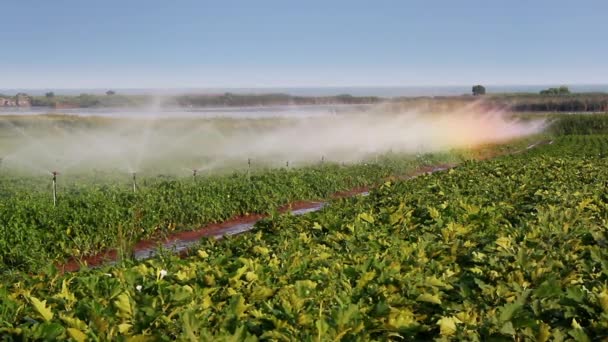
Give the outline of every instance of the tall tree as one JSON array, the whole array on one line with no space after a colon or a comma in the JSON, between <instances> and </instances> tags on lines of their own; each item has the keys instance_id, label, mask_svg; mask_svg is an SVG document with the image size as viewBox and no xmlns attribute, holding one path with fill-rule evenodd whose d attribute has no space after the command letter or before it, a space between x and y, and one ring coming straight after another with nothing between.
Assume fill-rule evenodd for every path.
<instances>
[{"instance_id":1,"label":"tall tree","mask_svg":"<svg viewBox=\"0 0 608 342\"><path fill-rule=\"evenodd\" d=\"M482 95L486 94L486 90L484 86L480 85L476 85L472 87L472 92L474 96Z\"/></svg>"}]
</instances>

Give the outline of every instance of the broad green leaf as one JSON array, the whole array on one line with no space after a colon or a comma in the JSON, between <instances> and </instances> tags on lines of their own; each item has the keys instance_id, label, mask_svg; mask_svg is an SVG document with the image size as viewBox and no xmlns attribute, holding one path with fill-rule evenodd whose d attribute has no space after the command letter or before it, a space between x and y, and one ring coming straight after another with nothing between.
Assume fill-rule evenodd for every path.
<instances>
[{"instance_id":1,"label":"broad green leaf","mask_svg":"<svg viewBox=\"0 0 608 342\"><path fill-rule=\"evenodd\" d=\"M432 303L436 304L440 304L442 303L440 298L439 295L434 295L426 293L418 296L416 300L419 301Z\"/></svg>"},{"instance_id":2,"label":"broad green leaf","mask_svg":"<svg viewBox=\"0 0 608 342\"><path fill-rule=\"evenodd\" d=\"M369 223L374 223L375 221L375 219L368 213L360 213L358 217L362 220Z\"/></svg>"},{"instance_id":3,"label":"broad green leaf","mask_svg":"<svg viewBox=\"0 0 608 342\"><path fill-rule=\"evenodd\" d=\"M124 318L131 318L132 314L132 310L129 295L124 292L117 296L115 302L114 300L114 305L118 310L118 316Z\"/></svg>"},{"instance_id":4,"label":"broad green leaf","mask_svg":"<svg viewBox=\"0 0 608 342\"><path fill-rule=\"evenodd\" d=\"M523 306L522 304L518 302L513 302L515 303L509 303L504 305L500 311L499 321L505 323L505 322L509 322L512 318Z\"/></svg>"},{"instance_id":5,"label":"broad green leaf","mask_svg":"<svg viewBox=\"0 0 608 342\"><path fill-rule=\"evenodd\" d=\"M78 342L83 342L87 340L87 335L81 331L75 328L67 328L68 335L73 339Z\"/></svg>"},{"instance_id":6,"label":"broad green leaf","mask_svg":"<svg viewBox=\"0 0 608 342\"><path fill-rule=\"evenodd\" d=\"M273 296L274 292L273 290L267 287L261 286L263 287L258 287L254 288L250 296L251 300L256 301L264 300L272 296Z\"/></svg>"},{"instance_id":7,"label":"broad green leaf","mask_svg":"<svg viewBox=\"0 0 608 342\"><path fill-rule=\"evenodd\" d=\"M119 332L122 334L126 334L132 328L132 324L124 323L118 325Z\"/></svg>"},{"instance_id":8,"label":"broad green leaf","mask_svg":"<svg viewBox=\"0 0 608 342\"><path fill-rule=\"evenodd\" d=\"M455 334L457 330L457 328L456 324L461 322L459 319L453 316L449 316L451 317L442 317L442 318L438 320L437 324L439 325L440 329L440 334L443 336L451 336Z\"/></svg>"},{"instance_id":9,"label":"broad green leaf","mask_svg":"<svg viewBox=\"0 0 608 342\"><path fill-rule=\"evenodd\" d=\"M30 295L29 299L34 308L43 319L48 322L48 321L52 320L54 315L50 308L49 309L46 305L46 300L42 301Z\"/></svg>"}]
</instances>

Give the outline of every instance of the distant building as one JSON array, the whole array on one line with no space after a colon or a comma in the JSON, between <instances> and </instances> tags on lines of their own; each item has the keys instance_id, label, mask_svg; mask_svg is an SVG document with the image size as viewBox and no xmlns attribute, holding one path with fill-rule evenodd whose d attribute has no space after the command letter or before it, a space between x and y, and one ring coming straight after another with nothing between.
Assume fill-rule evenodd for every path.
<instances>
[{"instance_id":1,"label":"distant building","mask_svg":"<svg viewBox=\"0 0 608 342\"><path fill-rule=\"evenodd\" d=\"M30 97L24 94L17 94L16 97L16 106L21 107L31 107L31 101Z\"/></svg>"},{"instance_id":2,"label":"distant building","mask_svg":"<svg viewBox=\"0 0 608 342\"><path fill-rule=\"evenodd\" d=\"M0 96L0 106L5 107L12 107L16 106L16 101L10 98L1 98Z\"/></svg>"},{"instance_id":3,"label":"distant building","mask_svg":"<svg viewBox=\"0 0 608 342\"><path fill-rule=\"evenodd\" d=\"M19 94L14 97L0 97L0 107L30 107L31 105L31 101L30 97L24 94Z\"/></svg>"}]
</instances>

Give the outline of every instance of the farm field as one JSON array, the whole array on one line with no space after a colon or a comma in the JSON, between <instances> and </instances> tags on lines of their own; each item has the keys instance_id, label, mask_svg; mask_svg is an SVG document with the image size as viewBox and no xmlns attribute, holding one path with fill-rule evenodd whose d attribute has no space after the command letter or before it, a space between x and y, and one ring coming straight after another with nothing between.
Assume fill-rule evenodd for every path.
<instances>
[{"instance_id":1,"label":"farm field","mask_svg":"<svg viewBox=\"0 0 608 342\"><path fill-rule=\"evenodd\" d=\"M399 152L370 155L358 154L359 160L352 159L352 154L318 154L311 160L297 161L298 155L284 156L262 155L248 161L247 154L240 153L230 160L218 162L211 158L212 154L201 156L199 151L215 153L222 140L214 144L206 133L214 132L213 137L229 136L234 140L253 129L268 134L297 125L299 121L278 118L257 120L163 120L134 121L92 117L52 116L0 117L0 149L5 157L0 171L0 273L15 271L39 271L53 264L61 264L69 260L83 261L100 253L111 250L124 257L131 256L133 245L142 240L159 240L176 232L193 230L203 226L253 214L271 214L293 202L327 199L336 193L366 188L380 184L392 176L404 176L422 167L457 164L464 161L520 149L542 138L536 135L514 141L507 145L492 143L477 145L474 149L463 147L416 154ZM53 193L53 173L57 169L56 202ZM144 131L136 136L135 129Z\"/></svg>"},{"instance_id":2,"label":"farm field","mask_svg":"<svg viewBox=\"0 0 608 342\"><path fill-rule=\"evenodd\" d=\"M253 231L231 238L202 240L185 259L166 253L142 262L124 260L117 265L62 274L51 268L40 272L40 263L23 261L10 266L0 286L0 331L7 339L180 340L301 340L305 341L406 339L411 340L601 340L608 337L608 227L608 198L605 191L608 181L606 116L597 115L559 120L549 128L550 142L528 149L530 141L499 148L516 153L478 162L470 156L456 168L405 181L385 179L396 170L382 165L329 165L259 174L281 191L273 202L258 193L242 203L259 203L257 207L230 207L234 211L206 219L217 220L246 211L263 210L265 203L284 203L294 198L325 197L335 190L384 182L368 195L336 200L319 212L300 216L274 214L258 223ZM64 236L65 225L57 225L55 230L39 231L37 250L26 250L32 240L25 240L12 254L22 253L22 260L65 257L58 248L44 250L43 243ZM174 180L152 188L148 196L128 194L149 205L157 203L153 189L163 189L192 200L205 198L182 180ZM183 217L183 224L192 223L184 200L166 208L168 217ZM289 182L307 177L320 189L289 195L300 185ZM422 164L447 163L451 155L432 160L408 162L409 171ZM86 205L85 192L73 195ZM31 206L42 211L53 203ZM336 181L322 186L318 183L328 178ZM245 176L234 176L248 187ZM79 236L101 236L83 231ZM496 145L485 152L497 154ZM73 220L82 216L62 214ZM222 185L221 178L208 178ZM35 216L25 213L22 220ZM104 247L116 242L110 238ZM221 202L220 208L233 202Z\"/></svg>"},{"instance_id":3,"label":"farm field","mask_svg":"<svg viewBox=\"0 0 608 342\"><path fill-rule=\"evenodd\" d=\"M165 2L108 0L100 2L3 1L1 8L0 101L0 341L144 342L149 341L269 342L466 341L608 342L608 72L605 27L606 1L512 1L493 4L449 1L265 1L184 1L175 6Z\"/></svg>"}]
</instances>

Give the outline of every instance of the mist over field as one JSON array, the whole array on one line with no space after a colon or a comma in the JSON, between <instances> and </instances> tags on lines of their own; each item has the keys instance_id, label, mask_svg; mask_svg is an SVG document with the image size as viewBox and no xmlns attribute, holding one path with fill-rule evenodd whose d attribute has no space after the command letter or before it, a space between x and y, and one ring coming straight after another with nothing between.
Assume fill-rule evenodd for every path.
<instances>
[{"instance_id":1,"label":"mist over field","mask_svg":"<svg viewBox=\"0 0 608 342\"><path fill-rule=\"evenodd\" d=\"M431 113L414 110L396 110L380 105L364 111L351 109L338 112L321 106L317 111L308 108L300 113L294 110L288 115L283 112L260 116L254 113L244 118L224 117L202 118L190 115L179 117L151 110L147 114L126 118L114 118L59 116L41 116L34 120L17 117L4 118L0 123L3 136L11 138L11 143L0 145L3 166L36 173L61 172L86 172L92 170L118 170L130 173L137 172L186 174L192 170L243 169L250 162L266 166L305 165L323 160L338 162L360 162L388 152L412 154L468 147L507 140L539 132L544 128L544 121L517 121L499 111L484 111L476 103L454 111Z\"/></svg>"}]
</instances>

